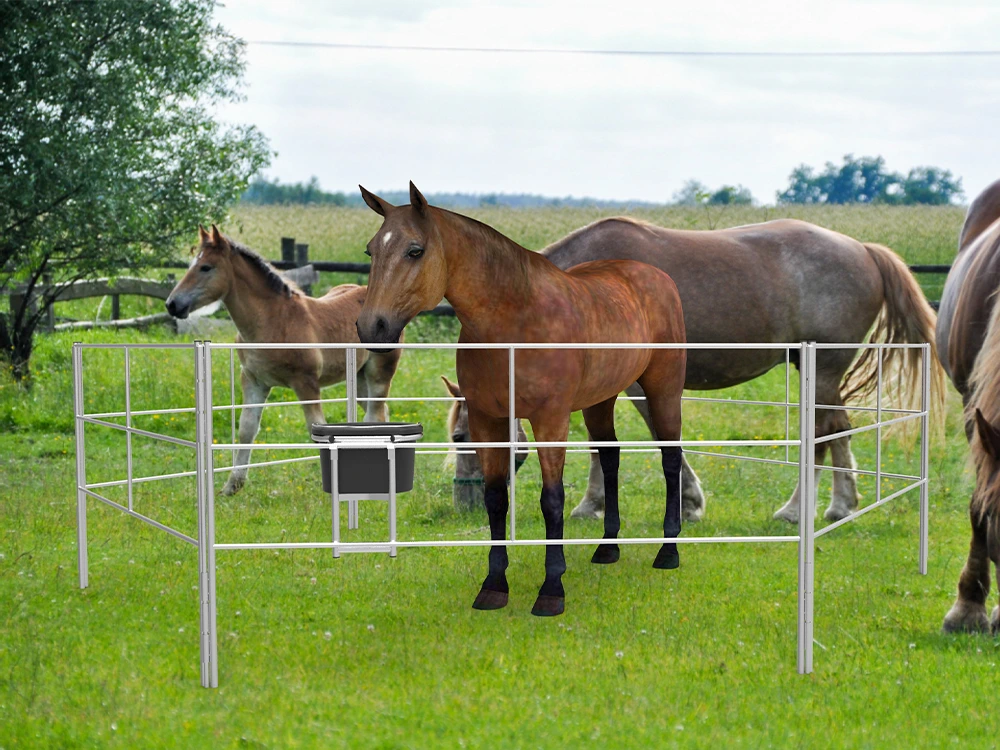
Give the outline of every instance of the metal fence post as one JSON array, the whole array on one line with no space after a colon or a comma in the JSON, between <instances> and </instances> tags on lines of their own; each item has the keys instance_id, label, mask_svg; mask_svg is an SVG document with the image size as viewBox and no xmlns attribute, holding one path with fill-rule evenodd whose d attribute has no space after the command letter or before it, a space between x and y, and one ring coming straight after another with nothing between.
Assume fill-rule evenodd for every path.
<instances>
[{"instance_id":1,"label":"metal fence post","mask_svg":"<svg viewBox=\"0 0 1000 750\"><path fill-rule=\"evenodd\" d=\"M509 439L510 443L509 454L509 487L510 537L511 541L516 540L516 523L515 519L516 511L515 501L516 489L515 485L516 479L516 455L517 427L515 413L515 347L508 347L509 361L508 365L509 383Z\"/></svg>"},{"instance_id":2,"label":"metal fence post","mask_svg":"<svg viewBox=\"0 0 1000 750\"><path fill-rule=\"evenodd\" d=\"M800 382L799 405L800 410L799 485L800 495L798 609L798 653L797 665L799 674L807 674L813 671L814 562L815 476L815 342L803 342L800 352Z\"/></svg>"},{"instance_id":3,"label":"metal fence post","mask_svg":"<svg viewBox=\"0 0 1000 750\"><path fill-rule=\"evenodd\" d=\"M347 400L346 410L347 409L346 419L348 423L358 422L357 393L357 350L348 346L345 350L345 364L346 376L345 380ZM351 498L348 502L348 529L355 529L359 528L359 501ZM370 408L371 402L368 402Z\"/></svg>"},{"instance_id":4,"label":"metal fence post","mask_svg":"<svg viewBox=\"0 0 1000 750\"><path fill-rule=\"evenodd\" d=\"M927 575L928 553L929 515L929 412L931 400L930 393L931 363L930 343L926 343L922 345L921 444L920 469L920 478L922 482L920 489L919 534L919 574Z\"/></svg>"},{"instance_id":5,"label":"metal fence post","mask_svg":"<svg viewBox=\"0 0 1000 750\"><path fill-rule=\"evenodd\" d=\"M201 683L203 687L218 688L217 628L215 582L216 576L214 518L214 482L212 440L212 394L210 342L195 342L195 365L196 461L198 508L198 544L199 566Z\"/></svg>"},{"instance_id":6,"label":"metal fence post","mask_svg":"<svg viewBox=\"0 0 1000 750\"><path fill-rule=\"evenodd\" d=\"M81 589L87 588L89 584L87 538L87 496L83 489L86 485L85 442L85 431L82 419L84 412L82 346L77 341L72 348L72 360L74 393L77 505L77 536L79 585Z\"/></svg>"}]
</instances>

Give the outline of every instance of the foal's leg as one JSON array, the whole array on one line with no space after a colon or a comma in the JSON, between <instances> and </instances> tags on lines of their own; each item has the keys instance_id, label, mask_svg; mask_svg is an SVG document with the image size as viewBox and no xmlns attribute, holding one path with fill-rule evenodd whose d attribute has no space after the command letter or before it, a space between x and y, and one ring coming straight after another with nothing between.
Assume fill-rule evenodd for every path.
<instances>
[{"instance_id":1,"label":"foal's leg","mask_svg":"<svg viewBox=\"0 0 1000 750\"><path fill-rule=\"evenodd\" d=\"M968 558L959 579L957 599L945 617L942 628L944 632L985 632L990 626L985 605L990 589L990 575L989 570L990 558L988 550L988 518L979 519L970 509L972 535Z\"/></svg>"},{"instance_id":2,"label":"foal's leg","mask_svg":"<svg viewBox=\"0 0 1000 750\"><path fill-rule=\"evenodd\" d=\"M394 350L386 353L372 353L367 361L360 371L358 381L360 397L363 381L366 399L387 398L391 387L391 381L398 365L400 350ZM364 422L387 422L389 417L387 401L377 401L365 400L363 404L365 411Z\"/></svg>"},{"instance_id":3,"label":"foal's leg","mask_svg":"<svg viewBox=\"0 0 1000 750\"><path fill-rule=\"evenodd\" d=\"M484 499L490 525L491 539L497 541L506 540L506 523L509 504L507 479L509 472L509 450L502 448L485 448L476 450L484 472ZM473 604L473 608L481 610L491 610L505 607L508 602L509 587L505 574L508 564L508 554L506 545L493 545L489 553L489 571ZM509 439L508 426L509 420L493 418L469 408L469 429L472 442L502 442Z\"/></svg>"},{"instance_id":4,"label":"foal's leg","mask_svg":"<svg viewBox=\"0 0 1000 750\"><path fill-rule=\"evenodd\" d=\"M604 524L604 539L616 539L620 530L620 518L618 498L618 478L620 455L620 447L598 447L598 457L602 480L605 501ZM584 410L583 415L590 437L597 441L617 441L614 425L614 415L616 397ZM617 562L621 556L618 544L600 544L592 557L592 563L607 564Z\"/></svg>"},{"instance_id":5,"label":"foal's leg","mask_svg":"<svg viewBox=\"0 0 1000 750\"><path fill-rule=\"evenodd\" d=\"M541 469L543 486L540 501L542 513L545 523L547 540L563 538L565 496L563 482L563 472L565 460L565 448L538 448L537 453ZM565 606L565 592L561 579L566 569L563 545L546 545L545 564L546 575L531 613L537 616L551 616L563 614ZM570 413L561 411L536 418L531 421L536 442L551 442L567 441Z\"/></svg>"},{"instance_id":6,"label":"foal's leg","mask_svg":"<svg viewBox=\"0 0 1000 750\"><path fill-rule=\"evenodd\" d=\"M247 448L242 448L237 450L233 469L221 491L223 495L233 495L241 489L247 478L251 449ZM241 408L238 436L240 444L252 444L258 432L263 410L262 405ZM270 387L260 385L254 381L245 369L241 373L242 400L244 404L264 404L270 392Z\"/></svg>"}]
</instances>

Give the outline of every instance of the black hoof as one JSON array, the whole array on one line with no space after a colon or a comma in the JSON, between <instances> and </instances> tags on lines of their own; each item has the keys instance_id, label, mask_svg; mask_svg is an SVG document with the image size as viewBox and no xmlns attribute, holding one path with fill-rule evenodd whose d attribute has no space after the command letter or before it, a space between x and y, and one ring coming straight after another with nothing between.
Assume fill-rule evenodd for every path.
<instances>
[{"instance_id":1,"label":"black hoof","mask_svg":"<svg viewBox=\"0 0 1000 750\"><path fill-rule=\"evenodd\" d=\"M509 596L507 592L503 592L490 590L483 588L479 593L473 604L473 608L479 610L494 610L503 608L507 605Z\"/></svg>"},{"instance_id":2,"label":"black hoof","mask_svg":"<svg viewBox=\"0 0 1000 750\"><path fill-rule=\"evenodd\" d=\"M563 614L565 607L565 598L561 597L545 595L539 595L532 609L531 613L536 616L546 617L549 616L555 616Z\"/></svg>"},{"instance_id":3,"label":"black hoof","mask_svg":"<svg viewBox=\"0 0 1000 750\"><path fill-rule=\"evenodd\" d=\"M616 544L601 544L596 549L592 557L591 562L595 564L612 564L616 562L620 559L620 547Z\"/></svg>"},{"instance_id":4,"label":"black hoof","mask_svg":"<svg viewBox=\"0 0 1000 750\"><path fill-rule=\"evenodd\" d=\"M679 568L679 552L675 549L668 549L665 544L658 553L653 563L653 568L666 570L673 569Z\"/></svg>"}]
</instances>

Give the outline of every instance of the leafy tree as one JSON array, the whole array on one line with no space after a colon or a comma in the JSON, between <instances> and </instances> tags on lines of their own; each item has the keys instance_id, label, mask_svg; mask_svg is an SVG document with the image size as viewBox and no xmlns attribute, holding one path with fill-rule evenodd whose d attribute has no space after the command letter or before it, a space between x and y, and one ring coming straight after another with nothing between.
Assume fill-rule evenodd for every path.
<instances>
[{"instance_id":1,"label":"leafy tree","mask_svg":"<svg viewBox=\"0 0 1000 750\"><path fill-rule=\"evenodd\" d=\"M811 167L803 164L795 168L789 176L789 188L777 194L778 203L824 203L835 204L858 203L921 204L947 204L962 195L961 180L954 180L949 171L933 167L914 168L906 178L898 173L886 171L883 157L855 157L848 153L840 166L828 161L823 172L816 174Z\"/></svg>"},{"instance_id":2,"label":"leafy tree","mask_svg":"<svg viewBox=\"0 0 1000 750\"><path fill-rule=\"evenodd\" d=\"M198 223L223 218L226 206L238 198L250 176L268 163L269 155L266 139L253 127L226 127L212 120L210 107L236 98L244 67L243 43L212 22L213 0L136 1L4 0L0 30L0 294L17 288L28 295L39 290L44 275L52 278L36 306L0 311L0 355L8 360L17 379L27 376L33 336L47 302L65 285L82 278L116 274L156 263L189 242Z\"/></svg>"},{"instance_id":3,"label":"leafy tree","mask_svg":"<svg viewBox=\"0 0 1000 750\"><path fill-rule=\"evenodd\" d=\"M734 186L724 185L710 196L708 203L712 205L749 205L753 203L753 197L749 189L741 185Z\"/></svg>"},{"instance_id":4,"label":"leafy tree","mask_svg":"<svg viewBox=\"0 0 1000 750\"><path fill-rule=\"evenodd\" d=\"M684 184L681 189L673 195L672 201L675 205L684 206L694 206L703 204L711 195L709 189L702 183L695 179L689 179Z\"/></svg>"},{"instance_id":5,"label":"leafy tree","mask_svg":"<svg viewBox=\"0 0 1000 750\"><path fill-rule=\"evenodd\" d=\"M909 205L918 204L947 205L964 195L961 183L961 178L954 178L949 170L944 170L934 167L917 167L910 170L902 185L902 203Z\"/></svg>"}]
</instances>

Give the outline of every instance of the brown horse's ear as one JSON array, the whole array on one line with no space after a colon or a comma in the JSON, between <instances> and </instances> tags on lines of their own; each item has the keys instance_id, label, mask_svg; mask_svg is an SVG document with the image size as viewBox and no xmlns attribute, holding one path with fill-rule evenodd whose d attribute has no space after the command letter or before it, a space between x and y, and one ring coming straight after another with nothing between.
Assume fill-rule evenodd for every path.
<instances>
[{"instance_id":1,"label":"brown horse's ear","mask_svg":"<svg viewBox=\"0 0 1000 750\"><path fill-rule=\"evenodd\" d=\"M367 190L363 186L359 185L362 196L366 204L375 212L384 217L393 206L384 200Z\"/></svg>"},{"instance_id":2,"label":"brown horse's ear","mask_svg":"<svg viewBox=\"0 0 1000 750\"><path fill-rule=\"evenodd\" d=\"M450 392L453 397L460 398L462 394L461 390L458 384L451 382L447 377L442 375L441 378L444 383L446 388Z\"/></svg>"},{"instance_id":3,"label":"brown horse's ear","mask_svg":"<svg viewBox=\"0 0 1000 750\"><path fill-rule=\"evenodd\" d=\"M995 427L985 418L980 409L977 408L975 414L977 428L980 440L984 450L994 459L1000 459L1000 430Z\"/></svg>"},{"instance_id":4,"label":"brown horse's ear","mask_svg":"<svg viewBox=\"0 0 1000 750\"><path fill-rule=\"evenodd\" d=\"M410 199L410 203L413 209L421 216L426 216L428 203L424 197L411 180L409 184Z\"/></svg>"},{"instance_id":5,"label":"brown horse's ear","mask_svg":"<svg viewBox=\"0 0 1000 750\"><path fill-rule=\"evenodd\" d=\"M204 225L199 224L199 240L200 244L205 244L210 242L210 236L207 230L202 226Z\"/></svg>"}]
</instances>

